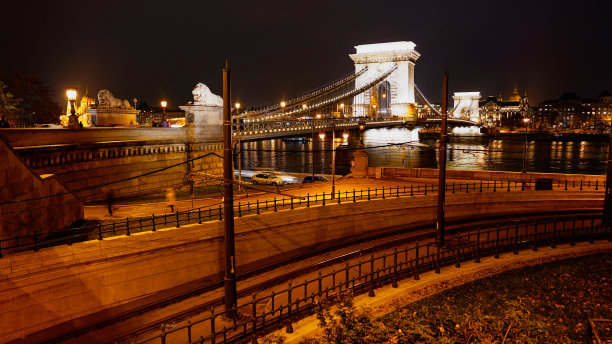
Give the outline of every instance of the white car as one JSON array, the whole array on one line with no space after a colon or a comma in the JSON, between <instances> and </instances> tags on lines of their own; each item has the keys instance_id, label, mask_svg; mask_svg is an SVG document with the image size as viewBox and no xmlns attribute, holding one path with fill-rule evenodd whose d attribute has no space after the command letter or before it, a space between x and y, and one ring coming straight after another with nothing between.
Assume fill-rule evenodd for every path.
<instances>
[{"instance_id":1,"label":"white car","mask_svg":"<svg viewBox=\"0 0 612 344\"><path fill-rule=\"evenodd\" d=\"M259 173L252 176L251 179L252 184L256 184L277 185L281 185L279 186L285 185L285 181L280 177L274 174L270 173Z\"/></svg>"}]
</instances>

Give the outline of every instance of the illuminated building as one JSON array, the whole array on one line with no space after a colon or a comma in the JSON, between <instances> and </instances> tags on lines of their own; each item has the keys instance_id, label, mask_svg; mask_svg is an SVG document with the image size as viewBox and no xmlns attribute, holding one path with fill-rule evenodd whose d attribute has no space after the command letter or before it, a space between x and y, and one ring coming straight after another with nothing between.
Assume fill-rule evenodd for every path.
<instances>
[{"instance_id":1,"label":"illuminated building","mask_svg":"<svg viewBox=\"0 0 612 344\"><path fill-rule=\"evenodd\" d=\"M581 99L577 94L570 92L565 93L560 96L558 100L548 100L539 104L537 112L536 121L539 127L546 128L569 129L584 129L587 127L596 127L600 129L604 127L612 124L612 97L608 91L605 90L600 93L596 99Z\"/></svg>"},{"instance_id":2,"label":"illuminated building","mask_svg":"<svg viewBox=\"0 0 612 344\"><path fill-rule=\"evenodd\" d=\"M86 110L96 106L95 100L89 95L87 89L85 94L77 106L75 106L75 113L78 117L78 121L83 124L84 127L92 126L91 116ZM60 122L64 127L68 127L68 115L60 115ZM70 114L70 101L67 101L66 114Z\"/></svg>"},{"instance_id":3,"label":"illuminated building","mask_svg":"<svg viewBox=\"0 0 612 344\"><path fill-rule=\"evenodd\" d=\"M521 97L518 91L516 84L511 95L508 100L504 100L500 92L497 98L491 96L479 102L481 122L490 127L505 128L522 127L522 119L529 116L529 106L527 94Z\"/></svg>"}]
</instances>

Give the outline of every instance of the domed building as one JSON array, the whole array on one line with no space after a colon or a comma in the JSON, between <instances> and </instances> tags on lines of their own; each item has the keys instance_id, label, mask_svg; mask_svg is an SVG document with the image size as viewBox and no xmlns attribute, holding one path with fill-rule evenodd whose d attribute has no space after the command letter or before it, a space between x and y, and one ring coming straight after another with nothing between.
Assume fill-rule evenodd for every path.
<instances>
[{"instance_id":1,"label":"domed building","mask_svg":"<svg viewBox=\"0 0 612 344\"><path fill-rule=\"evenodd\" d=\"M520 96L517 85L515 84L513 89L513 93L508 100L504 100L501 91L497 97L490 96L479 102L480 112L480 123L486 123L489 127L506 128L510 128L518 126L522 128L522 119L529 116L529 106L527 94L522 97Z\"/></svg>"},{"instance_id":2,"label":"domed building","mask_svg":"<svg viewBox=\"0 0 612 344\"><path fill-rule=\"evenodd\" d=\"M75 113L78 117L78 120L84 127L88 127L92 126L92 122L91 115L85 110L95 107L96 103L94 99L88 94L87 88L84 96L83 96L78 104L75 104ZM68 127L68 118L71 110L70 101L67 101L66 111L66 115L60 116L60 121L63 126Z\"/></svg>"}]
</instances>

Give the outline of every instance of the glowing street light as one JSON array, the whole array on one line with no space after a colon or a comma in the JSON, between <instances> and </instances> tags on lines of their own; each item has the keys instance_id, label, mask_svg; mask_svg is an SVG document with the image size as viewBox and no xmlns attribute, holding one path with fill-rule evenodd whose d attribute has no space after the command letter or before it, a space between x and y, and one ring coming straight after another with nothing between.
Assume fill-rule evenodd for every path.
<instances>
[{"instance_id":1,"label":"glowing street light","mask_svg":"<svg viewBox=\"0 0 612 344\"><path fill-rule=\"evenodd\" d=\"M76 88L70 87L72 88L67 88L65 89L66 95L70 104L70 114L68 117L69 120L68 123L69 128L76 129L80 128L79 124L78 123L78 119L76 115L75 104L77 96L77 88Z\"/></svg>"},{"instance_id":2,"label":"glowing street light","mask_svg":"<svg viewBox=\"0 0 612 344\"><path fill-rule=\"evenodd\" d=\"M321 140L325 139L326 134L324 133L326 132L321 132L320 131L319 136Z\"/></svg>"},{"instance_id":3,"label":"glowing street light","mask_svg":"<svg viewBox=\"0 0 612 344\"><path fill-rule=\"evenodd\" d=\"M240 109L241 105L238 101L236 104L235 102L235 107L237 111Z\"/></svg>"},{"instance_id":4,"label":"glowing street light","mask_svg":"<svg viewBox=\"0 0 612 344\"><path fill-rule=\"evenodd\" d=\"M531 120L527 117L522 119L525 124L525 138L523 156L523 162L522 173L526 173L526 156L528 141L528 122Z\"/></svg>"},{"instance_id":5,"label":"glowing street light","mask_svg":"<svg viewBox=\"0 0 612 344\"><path fill-rule=\"evenodd\" d=\"M286 102L285 101L281 101L280 104L281 108L284 108L286 106Z\"/></svg>"},{"instance_id":6,"label":"glowing street light","mask_svg":"<svg viewBox=\"0 0 612 344\"><path fill-rule=\"evenodd\" d=\"M347 140L349 136L349 133L345 131L343 134L344 141L345 140Z\"/></svg>"}]
</instances>

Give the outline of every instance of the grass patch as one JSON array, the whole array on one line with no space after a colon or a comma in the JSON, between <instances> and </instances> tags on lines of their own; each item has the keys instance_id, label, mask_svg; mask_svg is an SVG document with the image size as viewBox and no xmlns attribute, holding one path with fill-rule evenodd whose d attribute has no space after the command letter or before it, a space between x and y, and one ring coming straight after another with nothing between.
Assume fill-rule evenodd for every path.
<instances>
[{"instance_id":1,"label":"grass patch","mask_svg":"<svg viewBox=\"0 0 612 344\"><path fill-rule=\"evenodd\" d=\"M612 273L612 254L608 253L559 261L510 271L453 288L411 304L380 318L371 318L367 309L359 310L354 307L350 295L340 296L338 311L333 316L326 306L322 305L316 314L325 333L319 337L302 340L302 344L324 343L584 343L586 339L588 318L612 318L612 290L610 280Z\"/></svg>"}]
</instances>

